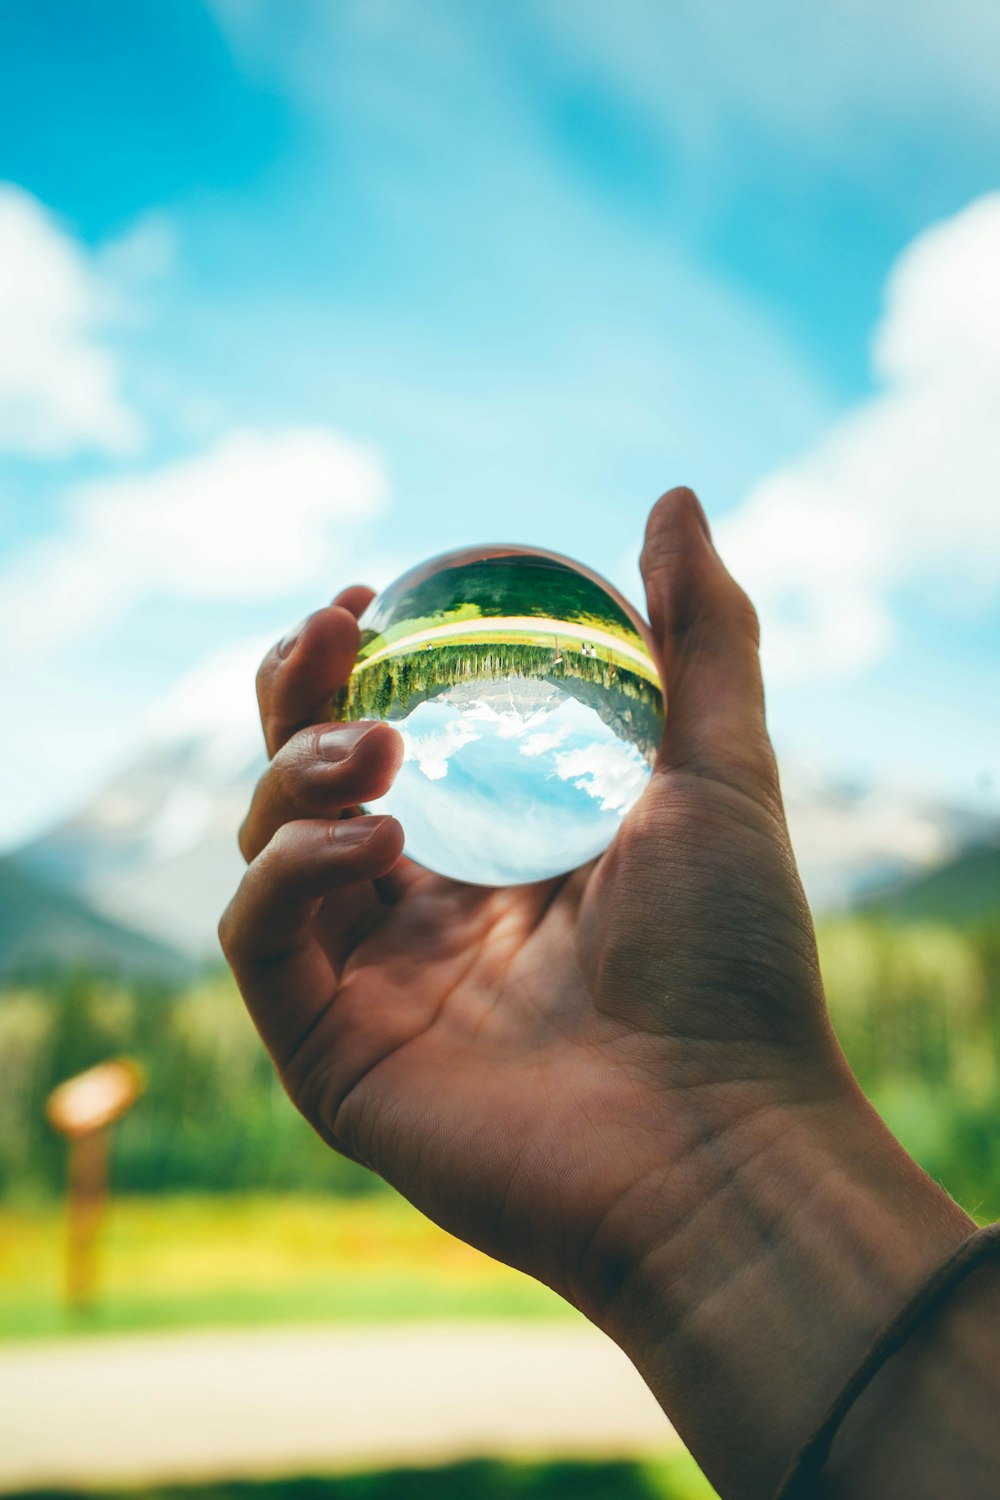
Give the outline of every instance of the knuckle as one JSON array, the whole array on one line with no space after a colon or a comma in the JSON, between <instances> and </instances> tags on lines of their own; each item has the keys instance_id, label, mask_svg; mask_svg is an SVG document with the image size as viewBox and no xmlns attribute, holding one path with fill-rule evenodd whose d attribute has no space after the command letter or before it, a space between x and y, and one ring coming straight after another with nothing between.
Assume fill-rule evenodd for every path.
<instances>
[{"instance_id":1,"label":"knuckle","mask_svg":"<svg viewBox=\"0 0 1000 1500\"><path fill-rule=\"evenodd\" d=\"M284 1086L292 1102L302 1115L307 1119L325 1136L325 1132L322 1127L327 1115L324 1105L330 1093L329 1073L334 1064L332 1058L325 1057L318 1060L308 1051L297 1045L287 1056L281 1059L281 1069ZM334 1144L327 1138L328 1145Z\"/></svg>"},{"instance_id":2,"label":"knuckle","mask_svg":"<svg viewBox=\"0 0 1000 1500\"><path fill-rule=\"evenodd\" d=\"M295 764L301 762L313 762L317 754L319 736L330 726L324 722L319 724L307 725L296 730L286 741L275 757L276 761L282 765Z\"/></svg>"},{"instance_id":3,"label":"knuckle","mask_svg":"<svg viewBox=\"0 0 1000 1500\"><path fill-rule=\"evenodd\" d=\"M342 765L324 760L317 750L318 731L310 729L299 732L288 744L275 763L275 797L283 811L290 816L299 813L320 814L336 799L336 785L341 780Z\"/></svg>"},{"instance_id":4,"label":"knuckle","mask_svg":"<svg viewBox=\"0 0 1000 1500\"><path fill-rule=\"evenodd\" d=\"M315 752L314 731L304 730L298 732L277 750L270 764L261 777L255 793L255 799L284 813L302 804L314 801L317 789L317 774L320 768Z\"/></svg>"},{"instance_id":5,"label":"knuckle","mask_svg":"<svg viewBox=\"0 0 1000 1500\"><path fill-rule=\"evenodd\" d=\"M277 662L277 644L266 653L257 670L255 678L255 684L258 702L263 707L265 701L269 695L271 682Z\"/></svg>"},{"instance_id":6,"label":"knuckle","mask_svg":"<svg viewBox=\"0 0 1000 1500\"><path fill-rule=\"evenodd\" d=\"M688 809L698 808L703 813L718 812L722 804L739 798L746 806L755 808L754 817L784 818L778 769L769 740L762 727L750 727L742 739L729 745L724 752L695 751L664 761L659 779L670 791L680 786Z\"/></svg>"},{"instance_id":7,"label":"knuckle","mask_svg":"<svg viewBox=\"0 0 1000 1500\"><path fill-rule=\"evenodd\" d=\"M300 801L308 769L308 762L304 752L301 733L296 733L276 753L262 780L261 786L266 785L266 795L270 805L283 809Z\"/></svg>"},{"instance_id":8,"label":"knuckle","mask_svg":"<svg viewBox=\"0 0 1000 1500\"><path fill-rule=\"evenodd\" d=\"M760 647L760 622L758 612L749 596L739 583L730 577L731 605L735 619L753 641L754 645Z\"/></svg>"},{"instance_id":9,"label":"knuckle","mask_svg":"<svg viewBox=\"0 0 1000 1500\"><path fill-rule=\"evenodd\" d=\"M234 913L235 898L228 903L219 920L217 928L217 935L220 948L225 958L231 963L236 950L236 921Z\"/></svg>"},{"instance_id":10,"label":"knuckle","mask_svg":"<svg viewBox=\"0 0 1000 1500\"><path fill-rule=\"evenodd\" d=\"M666 575L675 573L679 549L676 538L662 531L647 536L640 555L640 569L647 584L655 583Z\"/></svg>"},{"instance_id":11,"label":"knuckle","mask_svg":"<svg viewBox=\"0 0 1000 1500\"><path fill-rule=\"evenodd\" d=\"M277 828L265 848L258 857L258 861L272 878L279 876L286 870L299 850L301 843L301 831L293 822L285 822Z\"/></svg>"},{"instance_id":12,"label":"knuckle","mask_svg":"<svg viewBox=\"0 0 1000 1500\"><path fill-rule=\"evenodd\" d=\"M245 861L249 864L253 856L253 847L251 835L251 823L253 811L253 803L239 827L237 838L238 848Z\"/></svg>"}]
</instances>

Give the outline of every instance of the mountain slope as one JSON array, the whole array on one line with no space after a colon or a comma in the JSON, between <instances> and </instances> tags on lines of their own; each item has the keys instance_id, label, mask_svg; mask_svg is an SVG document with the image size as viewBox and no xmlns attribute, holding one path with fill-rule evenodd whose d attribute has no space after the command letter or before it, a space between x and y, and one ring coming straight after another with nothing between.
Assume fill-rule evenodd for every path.
<instances>
[{"instance_id":1,"label":"mountain slope","mask_svg":"<svg viewBox=\"0 0 1000 1500\"><path fill-rule=\"evenodd\" d=\"M193 737L155 744L74 816L17 853L20 865L46 883L76 894L104 916L198 960L218 958L216 924L244 869L235 838L264 759L255 733L222 755L215 741ZM784 767L783 783L792 841L810 903L818 914L852 907L914 881L916 891L899 909L926 899L917 893L926 877L931 905L941 908L937 893L962 878L964 850L977 848L994 830L980 815L882 787L844 788L793 765ZM979 910L986 896L955 894L941 897L950 911ZM968 879L978 887L976 855L971 853ZM954 863L959 875L942 873L939 884L932 872L951 870Z\"/></svg>"},{"instance_id":2,"label":"mountain slope","mask_svg":"<svg viewBox=\"0 0 1000 1500\"><path fill-rule=\"evenodd\" d=\"M54 968L85 967L128 977L182 978L190 972L190 964L172 948L96 913L83 899L42 881L23 868L15 856L0 860L0 979L11 979Z\"/></svg>"},{"instance_id":3,"label":"mountain slope","mask_svg":"<svg viewBox=\"0 0 1000 1500\"><path fill-rule=\"evenodd\" d=\"M141 754L72 817L17 851L19 867L79 898L110 921L149 935L154 941L198 960L219 959L216 925L244 870L236 835L265 760L252 688L252 660L261 653L256 644L237 657L211 662L161 705ZM782 784L793 845L808 898L817 914L854 907L869 895L882 894L944 866L999 835L996 818L891 785L846 785L797 762L782 762ZM969 904L958 897L958 910Z\"/></svg>"},{"instance_id":4,"label":"mountain slope","mask_svg":"<svg viewBox=\"0 0 1000 1500\"><path fill-rule=\"evenodd\" d=\"M94 909L196 959L221 962L216 933L218 921L245 868L237 846L237 832L265 760L253 686L255 665L267 643L253 642L210 659L160 704L147 727L142 752L71 817L17 850L19 860L41 878L84 897Z\"/></svg>"},{"instance_id":5,"label":"mountain slope","mask_svg":"<svg viewBox=\"0 0 1000 1500\"><path fill-rule=\"evenodd\" d=\"M255 741L245 766L219 766L206 745L178 744L151 748L71 818L17 852L22 864L43 880L79 894L97 911L199 959L221 959L216 938L217 921L245 869L235 839L260 767Z\"/></svg>"},{"instance_id":6,"label":"mountain slope","mask_svg":"<svg viewBox=\"0 0 1000 1500\"><path fill-rule=\"evenodd\" d=\"M930 920L956 925L968 925L992 919L1000 926L1000 842L989 840L962 851L958 856L934 869L899 884L859 904L860 910L879 914L896 921L907 922Z\"/></svg>"}]
</instances>

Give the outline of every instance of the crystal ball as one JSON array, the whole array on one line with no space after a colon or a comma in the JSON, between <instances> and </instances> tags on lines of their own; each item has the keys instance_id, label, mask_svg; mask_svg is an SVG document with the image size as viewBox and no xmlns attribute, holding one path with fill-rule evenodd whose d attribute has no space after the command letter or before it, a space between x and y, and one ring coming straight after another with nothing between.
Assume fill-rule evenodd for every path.
<instances>
[{"instance_id":1,"label":"crystal ball","mask_svg":"<svg viewBox=\"0 0 1000 1500\"><path fill-rule=\"evenodd\" d=\"M660 680L639 614L609 583L568 557L521 546L489 545L446 553L408 571L373 600L360 618L361 645L351 677L332 703L336 720L382 719L401 732L405 758L389 793L365 806L367 812L392 813L404 827L406 854L432 871L459 881L497 887L532 882L569 872L603 852L650 777L663 726L664 704Z\"/></svg>"}]
</instances>

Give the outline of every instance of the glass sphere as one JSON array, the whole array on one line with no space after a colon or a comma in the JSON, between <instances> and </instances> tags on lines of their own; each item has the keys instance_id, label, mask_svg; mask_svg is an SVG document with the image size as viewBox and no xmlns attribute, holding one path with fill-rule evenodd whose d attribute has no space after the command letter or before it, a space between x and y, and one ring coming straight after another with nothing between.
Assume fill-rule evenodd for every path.
<instances>
[{"instance_id":1,"label":"glass sphere","mask_svg":"<svg viewBox=\"0 0 1000 1500\"><path fill-rule=\"evenodd\" d=\"M570 871L603 852L649 779L664 723L661 683L638 615L621 595L593 572L559 555L525 547L493 545L453 551L411 569L374 599L360 618L361 645L351 677L332 704L335 720L384 719L401 731L405 757L391 790L364 810L396 815L405 831L405 854L432 870L459 881L494 886L538 881Z\"/></svg>"}]
</instances>

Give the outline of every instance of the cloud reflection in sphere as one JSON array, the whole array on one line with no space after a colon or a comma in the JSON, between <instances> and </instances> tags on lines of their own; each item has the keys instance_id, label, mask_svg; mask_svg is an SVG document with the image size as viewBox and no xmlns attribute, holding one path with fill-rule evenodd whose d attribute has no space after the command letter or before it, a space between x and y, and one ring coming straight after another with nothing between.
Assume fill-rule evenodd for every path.
<instances>
[{"instance_id":1,"label":"cloud reflection in sphere","mask_svg":"<svg viewBox=\"0 0 1000 1500\"><path fill-rule=\"evenodd\" d=\"M603 852L649 779L663 724L662 686L638 614L610 585L570 559L524 547L493 545L444 554L409 571L373 600L361 618L361 646L352 676L333 704L336 719L384 718L401 732L406 755L391 790L364 810L396 815L405 830L405 853L426 867L456 880L491 886L537 881L570 871Z\"/></svg>"}]
</instances>

